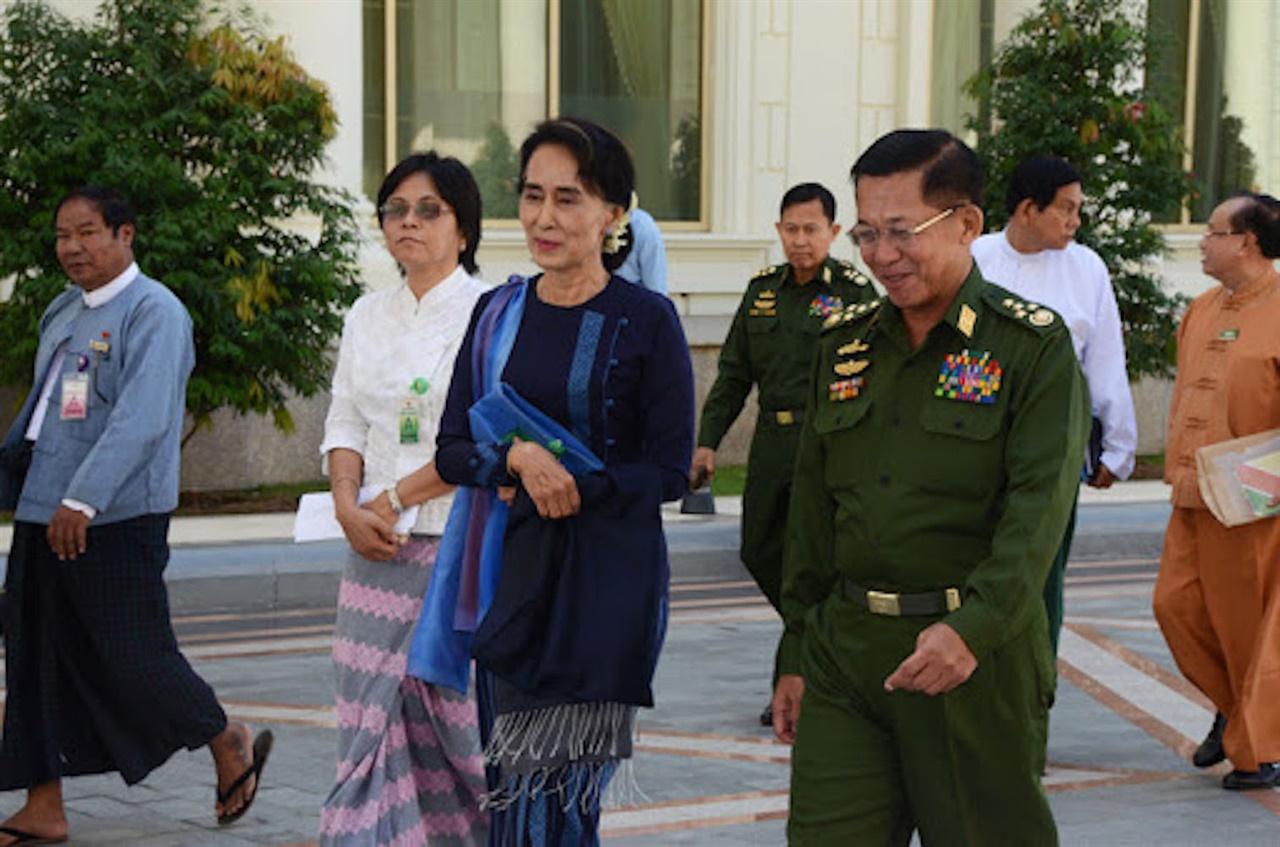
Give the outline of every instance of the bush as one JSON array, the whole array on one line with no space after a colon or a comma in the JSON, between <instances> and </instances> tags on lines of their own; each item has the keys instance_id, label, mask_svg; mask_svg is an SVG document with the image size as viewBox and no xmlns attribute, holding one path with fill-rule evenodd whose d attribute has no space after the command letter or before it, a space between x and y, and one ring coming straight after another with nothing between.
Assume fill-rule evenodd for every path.
<instances>
[{"instance_id":1,"label":"bush","mask_svg":"<svg viewBox=\"0 0 1280 847\"><path fill-rule=\"evenodd\" d=\"M360 293L356 261L360 233L346 194L310 180L337 125L326 88L306 75L279 40L239 33L230 21L212 25L198 0L110 0L90 24L76 24L34 0L19 0L4 10L0 60L0 215L0 278L15 278L13 296L0 305L0 384L29 385L40 313L67 284L52 248L55 202L70 188L91 182L115 187L131 199L140 213L135 248L143 271L165 282L185 303L194 321L197 364L188 389L187 408L199 426L221 407L270 414L283 430L293 426L284 402L291 392L306 396L327 385L331 368L327 351L341 329L342 312ZM319 234L309 239L286 223L296 215L315 216Z\"/></svg>"}]
</instances>

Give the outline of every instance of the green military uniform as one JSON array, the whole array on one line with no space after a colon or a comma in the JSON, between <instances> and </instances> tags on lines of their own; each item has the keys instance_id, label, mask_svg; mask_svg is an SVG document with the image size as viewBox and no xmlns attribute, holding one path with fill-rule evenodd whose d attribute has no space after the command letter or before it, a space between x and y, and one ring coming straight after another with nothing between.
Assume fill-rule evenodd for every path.
<instances>
[{"instance_id":1,"label":"green military uniform","mask_svg":"<svg viewBox=\"0 0 1280 847\"><path fill-rule=\"evenodd\" d=\"M784 636L779 648L779 673L805 677L794 752L789 836L791 845L906 844L917 827L925 844L1055 845L1056 831L1040 782L1055 678L1041 591L1074 498L1088 425L1088 395L1067 331L1058 315L984 281L975 266L943 319L913 351L900 312L886 301L851 308L828 322L814 363L812 391L796 464L783 591ZM978 667L965 683L941 695L884 690L883 682L914 649L919 632L940 619L951 625L975 655ZM891 616L893 602L931 605L933 614Z\"/></svg>"},{"instance_id":2,"label":"green military uniform","mask_svg":"<svg viewBox=\"0 0 1280 847\"><path fill-rule=\"evenodd\" d=\"M813 280L798 286L790 264L768 267L752 277L721 351L717 377L703 406L697 446L715 449L740 412L753 384L758 386L759 414L749 453L741 529L741 559L771 604L779 606L783 548L793 466L813 355L824 320L850 305L872 300L876 294L867 279L848 262L828 257Z\"/></svg>"}]
</instances>

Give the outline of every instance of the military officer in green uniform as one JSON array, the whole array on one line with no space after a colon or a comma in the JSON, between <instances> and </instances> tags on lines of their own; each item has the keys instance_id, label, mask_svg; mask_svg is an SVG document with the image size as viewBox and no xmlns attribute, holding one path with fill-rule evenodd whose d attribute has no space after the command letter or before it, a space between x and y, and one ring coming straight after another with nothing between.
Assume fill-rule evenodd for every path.
<instances>
[{"instance_id":1,"label":"military officer in green uniform","mask_svg":"<svg viewBox=\"0 0 1280 847\"><path fill-rule=\"evenodd\" d=\"M841 230L835 220L836 200L829 190L814 182L791 187L782 198L777 230L788 262L762 270L750 281L720 354L718 375L704 403L690 475L695 487L714 476L716 449L740 412L753 385L758 386L759 411L749 454L741 526L741 559L772 606L779 607L783 548L793 465L812 357L823 321L850 305L874 298L873 286L847 262L829 257L829 249ZM767 709L762 721L771 724Z\"/></svg>"},{"instance_id":2,"label":"military officer in green uniform","mask_svg":"<svg viewBox=\"0 0 1280 847\"><path fill-rule=\"evenodd\" d=\"M973 265L968 246L982 231L981 168L972 150L945 130L902 130L876 140L852 168L859 217L851 235L887 298L851 306L827 320L813 364L811 391L798 450L783 582L784 633L779 648L774 727L780 739L794 743L788 837L792 846L907 845L915 829L925 845L1055 845L1058 835L1040 782L1055 678L1041 591L1075 496L1089 419L1088 396L1068 332L1057 314L986 282Z\"/></svg>"}]
</instances>

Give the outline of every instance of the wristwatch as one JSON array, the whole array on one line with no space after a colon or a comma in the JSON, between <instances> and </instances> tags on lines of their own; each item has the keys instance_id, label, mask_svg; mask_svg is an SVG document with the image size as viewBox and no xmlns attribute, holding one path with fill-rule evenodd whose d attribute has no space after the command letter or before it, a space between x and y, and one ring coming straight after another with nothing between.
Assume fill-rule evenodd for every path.
<instances>
[{"instance_id":1,"label":"wristwatch","mask_svg":"<svg viewBox=\"0 0 1280 847\"><path fill-rule=\"evenodd\" d=\"M397 487L398 483L394 483L385 489L387 494L389 503L397 514L404 512L404 506L397 492Z\"/></svg>"}]
</instances>

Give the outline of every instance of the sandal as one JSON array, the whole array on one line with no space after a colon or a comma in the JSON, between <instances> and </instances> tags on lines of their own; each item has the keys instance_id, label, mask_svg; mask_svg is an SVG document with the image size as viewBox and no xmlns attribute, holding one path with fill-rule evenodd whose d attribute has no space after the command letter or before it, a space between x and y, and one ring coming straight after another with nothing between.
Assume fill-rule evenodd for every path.
<instances>
[{"instance_id":1,"label":"sandal","mask_svg":"<svg viewBox=\"0 0 1280 847\"><path fill-rule=\"evenodd\" d=\"M245 783L250 777L256 777L254 787L245 801L243 806L236 811L219 815L217 819L218 826L226 826L240 819L250 808L261 784L261 776L273 744L273 733L269 730L264 730L255 737L252 747L253 753L253 763L224 791L215 791L218 804L224 805Z\"/></svg>"}]
</instances>

